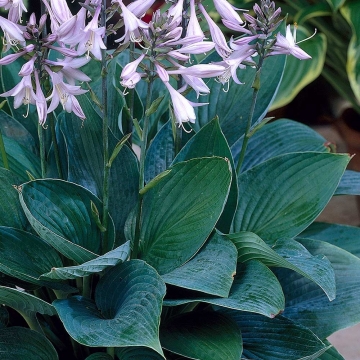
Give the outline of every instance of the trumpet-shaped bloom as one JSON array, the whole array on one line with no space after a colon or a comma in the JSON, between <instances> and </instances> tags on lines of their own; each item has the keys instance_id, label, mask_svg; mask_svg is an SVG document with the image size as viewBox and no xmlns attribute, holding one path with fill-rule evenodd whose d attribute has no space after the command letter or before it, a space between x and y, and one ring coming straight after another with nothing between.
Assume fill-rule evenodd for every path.
<instances>
[{"instance_id":1,"label":"trumpet-shaped bloom","mask_svg":"<svg viewBox=\"0 0 360 360\"><path fill-rule=\"evenodd\" d=\"M186 33L186 37L199 37L202 41L205 37L205 36L201 28L196 14L195 5L195 0L190 0L190 18L188 24Z\"/></svg>"},{"instance_id":2,"label":"trumpet-shaped bloom","mask_svg":"<svg viewBox=\"0 0 360 360\"><path fill-rule=\"evenodd\" d=\"M27 12L27 10L24 4L23 0L0 0L0 7L4 7L7 10L9 10L8 16L8 20L13 21L11 22L17 23L18 21L22 22L22 15L23 11Z\"/></svg>"},{"instance_id":3,"label":"trumpet-shaped bloom","mask_svg":"<svg viewBox=\"0 0 360 360\"><path fill-rule=\"evenodd\" d=\"M25 39L23 35L24 31L25 31L25 27L18 25L11 21L7 19L0 16L0 27L2 28L4 35L5 40L4 43L6 45L6 49L5 52L9 50L11 46L16 46L19 44L23 47L25 47L26 43Z\"/></svg>"},{"instance_id":4,"label":"trumpet-shaped bloom","mask_svg":"<svg viewBox=\"0 0 360 360\"><path fill-rule=\"evenodd\" d=\"M232 50L228 47L225 37L220 29L207 13L205 9L202 4L198 4L198 7L204 16L209 26L210 31L212 39L212 40L215 44L215 49L222 58L226 58L227 57L231 54Z\"/></svg>"},{"instance_id":5,"label":"trumpet-shaped bloom","mask_svg":"<svg viewBox=\"0 0 360 360\"><path fill-rule=\"evenodd\" d=\"M222 19L225 19L231 22L241 24L244 22L242 20L235 10L235 8L230 4L229 4L227 0L213 0L214 5L217 11L220 15Z\"/></svg>"},{"instance_id":6,"label":"trumpet-shaped bloom","mask_svg":"<svg viewBox=\"0 0 360 360\"><path fill-rule=\"evenodd\" d=\"M293 34L291 31L290 25L288 25L286 31L286 37L279 33L278 33L276 38L276 42L271 51L268 55L276 55L281 54L292 55L296 57L301 60L308 59L312 57L308 54L297 45L296 38L296 26L294 26Z\"/></svg>"},{"instance_id":7,"label":"trumpet-shaped bloom","mask_svg":"<svg viewBox=\"0 0 360 360\"><path fill-rule=\"evenodd\" d=\"M125 34L120 38L115 41L120 42L126 43L130 41L135 42L142 42L142 36L139 29L148 29L149 25L139 19L123 4L122 0L116 0L119 4L121 8L122 12L122 16L124 21L125 30Z\"/></svg>"},{"instance_id":8,"label":"trumpet-shaped bloom","mask_svg":"<svg viewBox=\"0 0 360 360\"><path fill-rule=\"evenodd\" d=\"M80 86L71 85L64 83L60 75L52 71L46 66L46 70L49 74L51 78L53 86L53 90L51 94L46 100L52 99L50 105L47 111L49 113L55 110L60 103L65 111L72 112L80 118L85 120L85 115L78 101L75 96L83 94L87 92L87 90L83 90Z\"/></svg>"},{"instance_id":9,"label":"trumpet-shaped bloom","mask_svg":"<svg viewBox=\"0 0 360 360\"><path fill-rule=\"evenodd\" d=\"M135 87L137 83L141 80L141 74L136 71L138 66L145 56L145 54L142 54L139 58L127 64L123 69L120 78L121 76L121 81L120 83L123 87L131 89Z\"/></svg>"},{"instance_id":10,"label":"trumpet-shaped bloom","mask_svg":"<svg viewBox=\"0 0 360 360\"><path fill-rule=\"evenodd\" d=\"M36 103L37 112L38 114L39 124L43 126L45 124L47 117L47 106L46 99L43 93L40 83L38 73L36 70L34 73L35 78L36 90L36 98L37 96Z\"/></svg>"},{"instance_id":11,"label":"trumpet-shaped bloom","mask_svg":"<svg viewBox=\"0 0 360 360\"><path fill-rule=\"evenodd\" d=\"M132 12L136 17L141 18L151 7L154 4L155 0L137 0L132 2L127 6L128 10Z\"/></svg>"},{"instance_id":12,"label":"trumpet-shaped bloom","mask_svg":"<svg viewBox=\"0 0 360 360\"><path fill-rule=\"evenodd\" d=\"M28 75L23 77L21 81L12 89L8 91L1 94L0 95L1 96L5 97L12 96L14 97L14 109L19 108L22 104L27 106L28 108L30 103L31 104L35 105L37 98L37 97L34 92L32 83L31 79L31 75Z\"/></svg>"},{"instance_id":13,"label":"trumpet-shaped bloom","mask_svg":"<svg viewBox=\"0 0 360 360\"><path fill-rule=\"evenodd\" d=\"M101 49L107 49L102 39L105 34L105 27L98 27L98 18L100 13L101 7L99 6L95 11L93 18L84 29L82 32L84 34L79 42L78 49L78 54L81 55L86 53L88 57L91 52L96 59L101 60Z\"/></svg>"}]
</instances>

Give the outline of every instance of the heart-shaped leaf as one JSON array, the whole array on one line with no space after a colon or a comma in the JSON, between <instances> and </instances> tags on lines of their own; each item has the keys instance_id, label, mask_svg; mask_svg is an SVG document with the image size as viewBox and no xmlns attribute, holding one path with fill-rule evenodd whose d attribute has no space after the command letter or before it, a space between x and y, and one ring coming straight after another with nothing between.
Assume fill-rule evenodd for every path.
<instances>
[{"instance_id":1,"label":"heart-shaped leaf","mask_svg":"<svg viewBox=\"0 0 360 360\"><path fill-rule=\"evenodd\" d=\"M167 283L180 287L222 297L228 297L236 270L237 252L235 247L232 242L219 234L215 233L192 259L180 267L175 269L169 273L162 275L162 279Z\"/></svg>"},{"instance_id":2,"label":"heart-shaped leaf","mask_svg":"<svg viewBox=\"0 0 360 360\"><path fill-rule=\"evenodd\" d=\"M124 262L128 257L130 253L130 243L129 241L117 248L105 254L94 259L77 266L63 267L58 268L54 267L48 273L41 275L40 279L59 279L63 280L68 279L75 279L75 278L88 276L94 273L98 273L109 267L114 266L121 262Z\"/></svg>"},{"instance_id":3,"label":"heart-shaped leaf","mask_svg":"<svg viewBox=\"0 0 360 360\"><path fill-rule=\"evenodd\" d=\"M93 259L102 252L106 252L112 248L114 241L114 226L110 216L109 219L108 237L109 241L108 249L102 249L101 232L92 213L91 204L95 205L102 219L102 203L91 192L80 186L66 181L48 179L29 182L23 185L20 195L20 200L28 220L41 237L61 253L80 264Z\"/></svg>"},{"instance_id":4,"label":"heart-shaped leaf","mask_svg":"<svg viewBox=\"0 0 360 360\"><path fill-rule=\"evenodd\" d=\"M95 302L79 296L69 298L65 300L57 300L53 303L69 335L80 343L92 347L117 347L142 346L150 348L162 355L162 351L158 336L162 302L165 292L165 284L154 269L141 260L132 260L118 265L106 272L99 282L95 292Z\"/></svg>"},{"instance_id":5,"label":"heart-shaped leaf","mask_svg":"<svg viewBox=\"0 0 360 360\"><path fill-rule=\"evenodd\" d=\"M270 159L241 174L238 179L238 184L240 196L238 205L233 224L233 232L246 231L254 232L265 241L272 244L279 239L291 238L297 235L313 222L328 202L335 191L347 164L350 156L337 154L310 152L292 153L279 156Z\"/></svg>"},{"instance_id":6,"label":"heart-shaped leaf","mask_svg":"<svg viewBox=\"0 0 360 360\"><path fill-rule=\"evenodd\" d=\"M242 347L241 334L239 329L234 322L224 315L214 312L200 312L187 313L171 318L161 327L160 336L163 347L174 353L182 355L192 359L205 360L221 359L234 360L239 360L242 353Z\"/></svg>"},{"instance_id":7,"label":"heart-shaped leaf","mask_svg":"<svg viewBox=\"0 0 360 360\"><path fill-rule=\"evenodd\" d=\"M336 288L334 271L328 259L323 256L313 257L302 244L290 239L277 241L271 249L260 237L255 234L250 232L242 232L234 234L227 235L234 243L238 251L238 262L246 262L255 258L268 266L282 267L290 269L313 281L320 286L332 301L335 297Z\"/></svg>"},{"instance_id":8,"label":"heart-shaped leaf","mask_svg":"<svg viewBox=\"0 0 360 360\"><path fill-rule=\"evenodd\" d=\"M26 358L28 360L58 360L57 352L49 340L43 335L35 331L26 328L14 326L9 328L1 329L0 332L0 351L2 360L9 360Z\"/></svg>"},{"instance_id":9,"label":"heart-shaped leaf","mask_svg":"<svg viewBox=\"0 0 360 360\"><path fill-rule=\"evenodd\" d=\"M216 157L195 159L176 164L170 168L170 173L160 180L155 186L145 193L143 200L142 212L141 241L141 258L157 269L160 274L166 274L182 265L197 253L214 227L220 216L227 198L231 181L231 168L228 160Z\"/></svg>"}]
</instances>

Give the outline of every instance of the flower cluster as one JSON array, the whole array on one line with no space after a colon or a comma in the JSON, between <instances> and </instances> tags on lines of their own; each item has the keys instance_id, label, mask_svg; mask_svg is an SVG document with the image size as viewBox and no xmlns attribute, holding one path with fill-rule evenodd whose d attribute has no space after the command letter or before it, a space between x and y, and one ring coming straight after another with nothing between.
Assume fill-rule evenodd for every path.
<instances>
[{"instance_id":1,"label":"flower cluster","mask_svg":"<svg viewBox=\"0 0 360 360\"><path fill-rule=\"evenodd\" d=\"M79 118L86 118L75 96L86 93L77 83L92 80L79 69L92 58L102 60L102 50L106 48L103 41L107 33L113 33L122 28L124 34L117 39L119 47L114 54L125 48L131 43L135 43L145 50L138 57L124 67L121 76L120 83L125 89L133 89L142 78L154 79L159 76L170 93L176 121L180 126L184 122L195 122L194 106L206 105L203 103L194 103L187 100L182 93L190 86L198 96L211 92L203 79L213 77L223 84L228 86L230 79L241 85L237 71L249 65L257 67L254 58L258 55L263 57L280 54L289 54L305 60L310 56L299 48L296 42L296 31L292 35L288 27L285 37L279 33L274 36L274 31L278 28L281 9L276 9L273 1L262 0L260 5L254 5L254 17L235 8L226 0L213 0L215 8L221 17L223 23L229 30L239 32L244 35L236 39L232 38L228 41L219 27L211 18L201 0L175 0L166 12L154 11L151 22L145 23L141 18L151 8L155 0L135 0L127 6L120 0L113 0L107 12L109 18L117 11L120 15L120 20L116 26L111 25L107 29L99 24L102 1L96 0L86 0L77 14L72 14L65 0L42 0L47 11L38 21L32 13L26 26L21 25L22 12L27 10L22 1L0 0L0 5L10 10L8 19L0 17L0 25L4 34L5 52L12 48L15 52L3 57L0 61L0 65L9 64L20 57L28 59L18 74L23 79L13 88L0 96L13 96L15 109L21 105L36 105L40 124L44 124L48 113L54 111L60 103L64 110L75 113ZM217 63L192 65L191 56L210 52L213 48L223 60ZM199 21L199 16L205 18L212 39L206 39ZM46 95L39 81L48 78L52 87ZM181 80L181 86L176 90L170 82L171 76ZM59 53L59 58L55 61L48 58L49 50ZM50 34L45 31L46 17L50 17Z\"/></svg>"}]
</instances>

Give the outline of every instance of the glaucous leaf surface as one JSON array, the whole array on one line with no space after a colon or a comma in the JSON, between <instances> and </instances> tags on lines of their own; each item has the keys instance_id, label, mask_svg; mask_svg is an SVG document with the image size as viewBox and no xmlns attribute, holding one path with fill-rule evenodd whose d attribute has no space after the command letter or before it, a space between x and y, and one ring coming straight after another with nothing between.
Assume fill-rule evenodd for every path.
<instances>
[{"instance_id":1,"label":"glaucous leaf surface","mask_svg":"<svg viewBox=\"0 0 360 360\"><path fill-rule=\"evenodd\" d=\"M109 267L114 266L121 262L124 262L128 257L130 253L130 243L129 241L119 247L114 249L107 253L94 259L77 266L61 267L60 268L52 267L51 271L45 274L41 275L40 279L56 279L60 280L71 279L88 276L94 273L98 273Z\"/></svg>"},{"instance_id":2,"label":"glaucous leaf surface","mask_svg":"<svg viewBox=\"0 0 360 360\"><path fill-rule=\"evenodd\" d=\"M164 305L169 306L175 306L195 302L202 302L226 308L237 310L257 313L265 316L272 317L276 316L279 312L283 311L285 304L285 299L280 284L275 276L268 267L256 260L252 260L244 264L239 264L236 275L228 297L221 298L201 296L194 294L192 298L180 299L165 299Z\"/></svg>"},{"instance_id":3,"label":"glaucous leaf surface","mask_svg":"<svg viewBox=\"0 0 360 360\"><path fill-rule=\"evenodd\" d=\"M326 145L326 139L309 127L305 125L295 121L287 119L280 119L265 125L254 134L249 140L242 168L242 172L247 170L271 158L288 153L310 151L325 152L329 152L329 149ZM243 136L232 146L231 151L237 164L243 141Z\"/></svg>"},{"instance_id":4,"label":"glaucous leaf surface","mask_svg":"<svg viewBox=\"0 0 360 360\"><path fill-rule=\"evenodd\" d=\"M239 360L242 353L242 348L241 333L235 322L220 313L212 312L195 312L182 314L171 318L162 325L160 331L160 336L161 342L164 348L172 352L186 357L191 359L208 360L218 359Z\"/></svg>"},{"instance_id":5,"label":"glaucous leaf surface","mask_svg":"<svg viewBox=\"0 0 360 360\"><path fill-rule=\"evenodd\" d=\"M290 273L285 270L277 271L278 278L283 288L286 300L286 304L284 316L298 323L302 324L310 329L321 338L325 338L338 330L352 326L360 321L360 310L358 304L360 293L358 285L360 280L360 260L359 258L340 248L322 241L309 239L301 239L301 243L314 255L323 254L329 259L335 271L336 283L336 299L330 302L319 288L318 288L306 278L301 278L295 273Z\"/></svg>"},{"instance_id":6,"label":"glaucous leaf surface","mask_svg":"<svg viewBox=\"0 0 360 360\"><path fill-rule=\"evenodd\" d=\"M350 170L346 170L343 175L334 195L360 195L360 172Z\"/></svg>"},{"instance_id":7,"label":"glaucous leaf surface","mask_svg":"<svg viewBox=\"0 0 360 360\"><path fill-rule=\"evenodd\" d=\"M318 356L318 360L346 360L334 347L331 347L323 354L319 357ZM323 342L328 345L332 345L326 340L323 341Z\"/></svg>"},{"instance_id":8,"label":"glaucous leaf surface","mask_svg":"<svg viewBox=\"0 0 360 360\"><path fill-rule=\"evenodd\" d=\"M234 243L238 251L238 261L242 263L254 259L258 260L269 266L282 267L290 269L309 279L314 282L322 288L331 301L335 298L336 292L335 276L331 264L327 258L323 256L312 256L303 245L291 239L281 240L277 241L272 247L268 246L262 239L255 234L250 232L241 232L227 235Z\"/></svg>"},{"instance_id":9,"label":"glaucous leaf surface","mask_svg":"<svg viewBox=\"0 0 360 360\"><path fill-rule=\"evenodd\" d=\"M0 352L2 360L26 359L29 360L58 360L58 354L50 341L43 335L33 330L22 327L15 326L7 328L0 329Z\"/></svg>"},{"instance_id":10,"label":"glaucous leaf surface","mask_svg":"<svg viewBox=\"0 0 360 360\"><path fill-rule=\"evenodd\" d=\"M349 156L336 154L311 152L285 154L268 160L241 174L238 179L239 195L239 201L233 224L233 232L250 231L255 233L268 243L272 244L279 239L291 238L297 235L314 221L331 198L337 187L349 160Z\"/></svg>"},{"instance_id":11,"label":"glaucous leaf surface","mask_svg":"<svg viewBox=\"0 0 360 360\"><path fill-rule=\"evenodd\" d=\"M168 170L172 170L152 188L144 194L142 209L142 224L140 238L142 239L140 257L156 269L161 275L166 274L184 264L197 253L213 229L220 216L226 202L231 182L231 169L229 160L217 157L199 158L176 164Z\"/></svg>"},{"instance_id":12,"label":"glaucous leaf surface","mask_svg":"<svg viewBox=\"0 0 360 360\"><path fill-rule=\"evenodd\" d=\"M14 227L19 229L23 229L26 223L26 219L20 204L18 193L13 186L17 184L16 177L8 170L0 167L0 201L1 205L0 220L0 225L3 226Z\"/></svg>"},{"instance_id":13,"label":"glaucous leaf surface","mask_svg":"<svg viewBox=\"0 0 360 360\"><path fill-rule=\"evenodd\" d=\"M20 201L27 217L30 223L40 236L53 247L65 256L75 261L80 264L95 258L100 254L111 249L114 242L114 224L109 216L108 245L108 249L102 249L102 237L101 232L95 221L91 208L91 201L96 207L102 219L102 204L98 198L94 196L91 192L79 185L61 180L46 179L40 180L32 181L22 185L22 190L20 194ZM43 271L43 274L49 271Z\"/></svg>"},{"instance_id":14,"label":"glaucous leaf surface","mask_svg":"<svg viewBox=\"0 0 360 360\"><path fill-rule=\"evenodd\" d=\"M232 318L237 324L241 330L243 342L243 356L248 359L259 360L315 360L329 348L328 345L324 344L317 336L304 326L295 323L281 316L271 319L260 315L229 310L222 309L221 312Z\"/></svg>"},{"instance_id":15,"label":"glaucous leaf surface","mask_svg":"<svg viewBox=\"0 0 360 360\"><path fill-rule=\"evenodd\" d=\"M166 283L180 287L197 291L212 295L223 297L227 297L233 282L233 277L236 273L237 251L232 242L225 237L215 233L205 244L195 256L183 265L168 273L162 275L162 278Z\"/></svg>"},{"instance_id":16,"label":"glaucous leaf surface","mask_svg":"<svg viewBox=\"0 0 360 360\"><path fill-rule=\"evenodd\" d=\"M141 260L131 260L118 265L109 270L100 280L95 291L95 301L79 296L72 297L64 300L55 300L53 304L68 333L79 343L92 347L117 347L140 346L151 348L162 356L162 351L158 336L162 302L166 289L163 281L154 269Z\"/></svg>"},{"instance_id":17,"label":"glaucous leaf surface","mask_svg":"<svg viewBox=\"0 0 360 360\"><path fill-rule=\"evenodd\" d=\"M82 124L76 116L72 114L66 114L64 121L62 121L60 127L65 139L68 152L69 162L69 173L68 180L83 186L100 198L102 197L103 185L103 157L102 146L102 119L96 112L86 96L80 96L79 101L87 117L86 121ZM129 147L123 146L120 152L114 161L111 168L110 179L109 212L113 219L116 231L116 245L118 246L122 244L127 240L124 235L123 230L126 219L131 211L137 203L138 195L138 180L139 174L137 158ZM118 142L113 135L109 132L109 143L110 155Z\"/></svg>"},{"instance_id":18,"label":"glaucous leaf surface","mask_svg":"<svg viewBox=\"0 0 360 360\"><path fill-rule=\"evenodd\" d=\"M229 196L222 215L219 220L216 227L221 231L225 233L229 232L235 209L236 209L238 192L237 185L237 177L233 160L227 141L220 127L219 119L216 117L200 129L186 144L175 158L173 164L195 158L214 156L222 157L230 160L232 168L232 181Z\"/></svg>"}]
</instances>

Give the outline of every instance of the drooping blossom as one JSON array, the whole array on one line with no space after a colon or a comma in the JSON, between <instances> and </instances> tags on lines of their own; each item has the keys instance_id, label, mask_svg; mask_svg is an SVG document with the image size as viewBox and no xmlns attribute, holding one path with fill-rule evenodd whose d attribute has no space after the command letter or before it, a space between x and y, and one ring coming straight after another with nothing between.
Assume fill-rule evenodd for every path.
<instances>
[{"instance_id":1,"label":"drooping blossom","mask_svg":"<svg viewBox=\"0 0 360 360\"><path fill-rule=\"evenodd\" d=\"M205 37L205 36L200 26L196 13L195 4L195 0L190 0L190 18L187 27L186 33L186 37L191 37L193 36L200 37L202 41Z\"/></svg>"},{"instance_id":2,"label":"drooping blossom","mask_svg":"<svg viewBox=\"0 0 360 360\"><path fill-rule=\"evenodd\" d=\"M136 17L141 18L151 7L154 4L155 0L138 0L131 2L127 7L129 11L133 13Z\"/></svg>"},{"instance_id":3,"label":"drooping blossom","mask_svg":"<svg viewBox=\"0 0 360 360\"><path fill-rule=\"evenodd\" d=\"M26 47L26 43L23 33L24 35L25 28L24 26L18 25L11 21L5 18L0 16L0 27L2 28L4 35L4 45L6 45L6 49L5 52L9 50L12 46L16 47L19 43L22 47Z\"/></svg>"},{"instance_id":4,"label":"drooping blossom","mask_svg":"<svg viewBox=\"0 0 360 360\"><path fill-rule=\"evenodd\" d=\"M121 15L124 21L125 31L124 35L120 38L115 41L120 42L126 43L130 41L133 42L142 42L142 36L139 29L148 29L149 25L139 19L123 4L122 0L115 0L120 6L122 11Z\"/></svg>"},{"instance_id":5,"label":"drooping blossom","mask_svg":"<svg viewBox=\"0 0 360 360\"><path fill-rule=\"evenodd\" d=\"M10 64L17 59L33 51L35 47L35 45L31 44L27 46L20 51L16 53L12 54L10 54L0 59L0 65L6 65Z\"/></svg>"},{"instance_id":6,"label":"drooping blossom","mask_svg":"<svg viewBox=\"0 0 360 360\"><path fill-rule=\"evenodd\" d=\"M40 84L38 73L37 69L34 73L35 79L36 91L36 95L37 99L36 100L36 105L38 116L39 124L43 127L45 123L47 118L47 103Z\"/></svg>"},{"instance_id":7,"label":"drooping blossom","mask_svg":"<svg viewBox=\"0 0 360 360\"><path fill-rule=\"evenodd\" d=\"M211 34L212 40L215 44L215 49L222 58L226 58L227 57L231 54L232 50L228 47L225 37L221 30L217 25L211 18L207 13L205 9L202 4L198 4L198 7L204 16L209 26L209 29Z\"/></svg>"},{"instance_id":8,"label":"drooping blossom","mask_svg":"<svg viewBox=\"0 0 360 360\"><path fill-rule=\"evenodd\" d=\"M185 0L178 0L177 3L171 6L168 11L168 16L170 20L170 26L178 26L181 24L183 16L183 1Z\"/></svg>"},{"instance_id":9,"label":"drooping blossom","mask_svg":"<svg viewBox=\"0 0 360 360\"><path fill-rule=\"evenodd\" d=\"M14 98L14 108L17 109L22 105L26 105L29 110L29 104L35 105L37 98L34 92L32 83L31 78L31 74L23 77L21 81L12 89L1 94L0 96L4 97L13 96ZM28 114L28 109L27 112Z\"/></svg>"},{"instance_id":10,"label":"drooping blossom","mask_svg":"<svg viewBox=\"0 0 360 360\"><path fill-rule=\"evenodd\" d=\"M138 66L145 56L145 54L142 54L139 58L129 63L124 67L120 76L121 80L120 84L124 87L126 88L133 89L137 83L141 80L141 74L136 71Z\"/></svg>"},{"instance_id":11,"label":"drooping blossom","mask_svg":"<svg viewBox=\"0 0 360 360\"><path fill-rule=\"evenodd\" d=\"M87 92L87 90L83 90L80 86L76 86L64 83L60 75L52 71L48 67L44 67L50 76L52 81L53 89L51 94L46 100L52 99L50 105L47 111L49 113L55 110L60 103L65 111L72 112L81 119L85 119L85 115L75 95L79 95L83 94Z\"/></svg>"},{"instance_id":12,"label":"drooping blossom","mask_svg":"<svg viewBox=\"0 0 360 360\"><path fill-rule=\"evenodd\" d=\"M235 10L237 8L235 8L226 0L213 0L214 5L217 11L223 20L224 19L225 19L233 23L243 24L243 21Z\"/></svg>"},{"instance_id":13,"label":"drooping blossom","mask_svg":"<svg viewBox=\"0 0 360 360\"><path fill-rule=\"evenodd\" d=\"M88 57L91 52L96 59L101 60L101 49L107 49L102 39L105 34L105 27L100 27L99 29L98 22L98 18L100 13L101 7L99 6L95 11L94 15L92 19L84 29L82 32L82 36L77 49L79 55L86 53Z\"/></svg>"},{"instance_id":14,"label":"drooping blossom","mask_svg":"<svg viewBox=\"0 0 360 360\"><path fill-rule=\"evenodd\" d=\"M276 42L274 46L273 46L269 55L276 55L281 54L292 55L296 57L301 60L308 59L312 57L308 54L297 45L296 38L296 26L294 26L293 34L289 24L286 29L286 37L279 33L277 34L276 38Z\"/></svg>"},{"instance_id":15,"label":"drooping blossom","mask_svg":"<svg viewBox=\"0 0 360 360\"><path fill-rule=\"evenodd\" d=\"M8 20L9 20L15 23L22 22L22 15L23 11L27 13L27 10L24 4L23 0L0 0L0 7L4 7L6 9L4 10L9 10L8 16Z\"/></svg>"}]
</instances>

